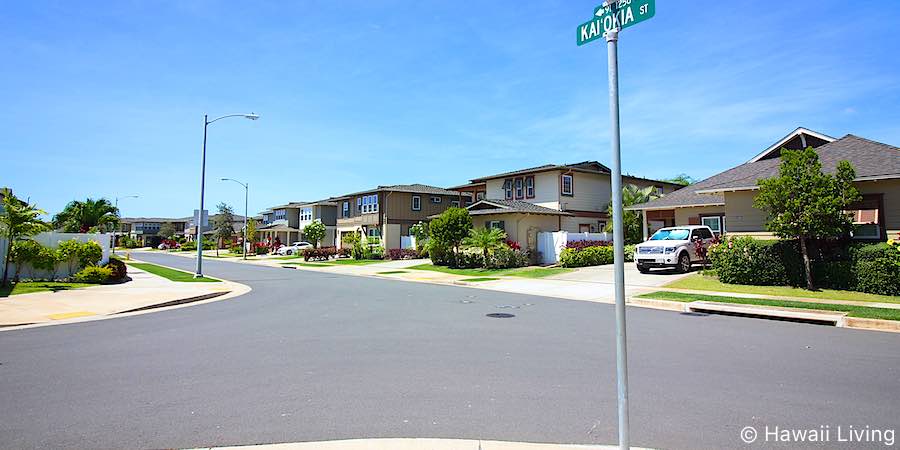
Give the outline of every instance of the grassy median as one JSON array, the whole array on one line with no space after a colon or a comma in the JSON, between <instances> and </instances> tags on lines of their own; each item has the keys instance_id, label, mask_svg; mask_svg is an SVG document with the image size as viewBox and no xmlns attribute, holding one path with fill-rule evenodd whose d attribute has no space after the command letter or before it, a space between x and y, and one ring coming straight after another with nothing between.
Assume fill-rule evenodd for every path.
<instances>
[{"instance_id":1,"label":"grassy median","mask_svg":"<svg viewBox=\"0 0 900 450\"><path fill-rule=\"evenodd\" d=\"M130 262L129 265L152 274L163 277L176 282L220 282L220 280L204 276L203 278L194 278L194 275L191 273L162 266L149 263L142 263Z\"/></svg>"},{"instance_id":2,"label":"grassy median","mask_svg":"<svg viewBox=\"0 0 900 450\"><path fill-rule=\"evenodd\" d=\"M766 306L837 312L847 312L849 317L865 318L889 320L900 320L900 309L871 307L850 305L819 303L773 299L764 299L709 295L664 291L660 291L636 296L642 298L685 302L703 301L734 304Z\"/></svg>"}]
</instances>

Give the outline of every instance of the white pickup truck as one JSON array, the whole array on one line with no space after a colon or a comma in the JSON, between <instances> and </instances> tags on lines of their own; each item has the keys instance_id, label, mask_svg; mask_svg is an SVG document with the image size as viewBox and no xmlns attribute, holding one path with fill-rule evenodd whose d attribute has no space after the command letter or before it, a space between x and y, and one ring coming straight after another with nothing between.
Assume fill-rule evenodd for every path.
<instances>
[{"instance_id":1,"label":"white pickup truck","mask_svg":"<svg viewBox=\"0 0 900 450\"><path fill-rule=\"evenodd\" d=\"M638 270L642 273L648 273L651 268L673 268L682 273L689 272L693 263L703 262L703 258L699 255L694 241L699 237L706 248L715 237L712 231L708 226L692 225L688 226L665 227L655 232L646 242L636 245L634 259Z\"/></svg>"}]
</instances>

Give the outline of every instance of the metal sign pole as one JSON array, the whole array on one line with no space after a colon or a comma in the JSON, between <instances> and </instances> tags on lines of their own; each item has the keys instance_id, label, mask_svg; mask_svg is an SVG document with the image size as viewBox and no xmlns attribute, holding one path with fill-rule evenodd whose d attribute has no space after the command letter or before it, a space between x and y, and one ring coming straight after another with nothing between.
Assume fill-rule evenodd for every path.
<instances>
[{"instance_id":1,"label":"metal sign pole","mask_svg":"<svg viewBox=\"0 0 900 450\"><path fill-rule=\"evenodd\" d=\"M617 51L618 29L606 32L606 39L608 48L610 124L610 136L612 156L611 180L613 215L615 286L615 294L616 304L615 308L616 326L618 411L619 433L619 449L628 449L630 445L629 431L627 364L625 295L624 290L624 247L623 208L621 170L618 83Z\"/></svg>"}]
</instances>

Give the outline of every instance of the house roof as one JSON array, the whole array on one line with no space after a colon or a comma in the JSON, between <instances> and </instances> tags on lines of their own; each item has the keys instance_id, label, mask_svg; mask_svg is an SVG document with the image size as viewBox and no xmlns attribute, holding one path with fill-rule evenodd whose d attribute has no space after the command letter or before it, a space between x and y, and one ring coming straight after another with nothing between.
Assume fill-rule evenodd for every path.
<instances>
[{"instance_id":1,"label":"house roof","mask_svg":"<svg viewBox=\"0 0 900 450\"><path fill-rule=\"evenodd\" d=\"M333 200L344 199L353 196L369 193L382 191L389 192L402 192L428 194L439 195L450 195L457 196L462 194L460 192L423 184L402 184L400 185L379 186L373 189L366 190L348 194L338 197L334 197Z\"/></svg>"},{"instance_id":2,"label":"house roof","mask_svg":"<svg viewBox=\"0 0 900 450\"><path fill-rule=\"evenodd\" d=\"M723 192L756 189L758 180L779 175L780 157L748 162L713 176L700 182L669 194L661 198L639 205L634 205L628 208L633 210L646 209L666 209L677 207L697 206L715 204L724 204ZM841 138L816 148L824 172L834 173L839 161L846 160L855 168L857 181L900 178L900 150L896 147L848 134Z\"/></svg>"},{"instance_id":3,"label":"house roof","mask_svg":"<svg viewBox=\"0 0 900 450\"><path fill-rule=\"evenodd\" d=\"M257 231L289 231L294 232L301 231L300 229L292 227L282 224L276 224L274 225L270 225L259 227L258 226Z\"/></svg>"},{"instance_id":4,"label":"house roof","mask_svg":"<svg viewBox=\"0 0 900 450\"><path fill-rule=\"evenodd\" d=\"M811 146L815 148L827 143L837 140L830 136L802 127L798 128L770 146L747 162L754 162L766 159L779 157L782 148L795 149L805 148Z\"/></svg>"},{"instance_id":5,"label":"house roof","mask_svg":"<svg viewBox=\"0 0 900 450\"><path fill-rule=\"evenodd\" d=\"M516 200L486 199L477 202L467 207L470 215L509 214L513 213L534 214L557 215L571 215L570 213L554 209L541 206L528 202Z\"/></svg>"},{"instance_id":6,"label":"house roof","mask_svg":"<svg viewBox=\"0 0 900 450\"><path fill-rule=\"evenodd\" d=\"M191 217L183 218L170 218L148 217L127 217L118 219L122 223L148 223L187 222L191 221L193 219Z\"/></svg>"},{"instance_id":7,"label":"house roof","mask_svg":"<svg viewBox=\"0 0 900 450\"><path fill-rule=\"evenodd\" d=\"M490 179L503 178L534 173L556 170L601 174L611 174L610 168L596 161L583 161L583 162L568 164L550 164L508 172L472 179L470 184L458 187L464 187L474 185L479 185ZM674 186L680 186L676 183L646 178L623 174L623 178L627 179L649 181L655 183Z\"/></svg>"},{"instance_id":8,"label":"house roof","mask_svg":"<svg viewBox=\"0 0 900 450\"><path fill-rule=\"evenodd\" d=\"M454 186L447 189L451 190L456 190L475 187L485 186L485 181L480 181L482 182L473 182L457 186Z\"/></svg>"}]
</instances>

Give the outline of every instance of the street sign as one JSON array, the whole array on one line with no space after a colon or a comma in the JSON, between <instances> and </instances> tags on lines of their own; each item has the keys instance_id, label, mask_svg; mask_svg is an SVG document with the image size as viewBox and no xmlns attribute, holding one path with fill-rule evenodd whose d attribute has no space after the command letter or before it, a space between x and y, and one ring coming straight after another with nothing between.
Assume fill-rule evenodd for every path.
<instances>
[{"instance_id":1,"label":"street sign","mask_svg":"<svg viewBox=\"0 0 900 450\"><path fill-rule=\"evenodd\" d=\"M195 225L199 223L201 227L209 227L208 216L208 210L203 210L202 218L199 218L198 210L196 208L193 213L193 221Z\"/></svg>"},{"instance_id":2,"label":"street sign","mask_svg":"<svg viewBox=\"0 0 900 450\"><path fill-rule=\"evenodd\" d=\"M618 0L616 5L605 4L596 8L594 12L595 17L590 21L579 25L577 29L577 45L582 45L600 38L608 31L627 28L651 18L655 15L655 0Z\"/></svg>"}]
</instances>

